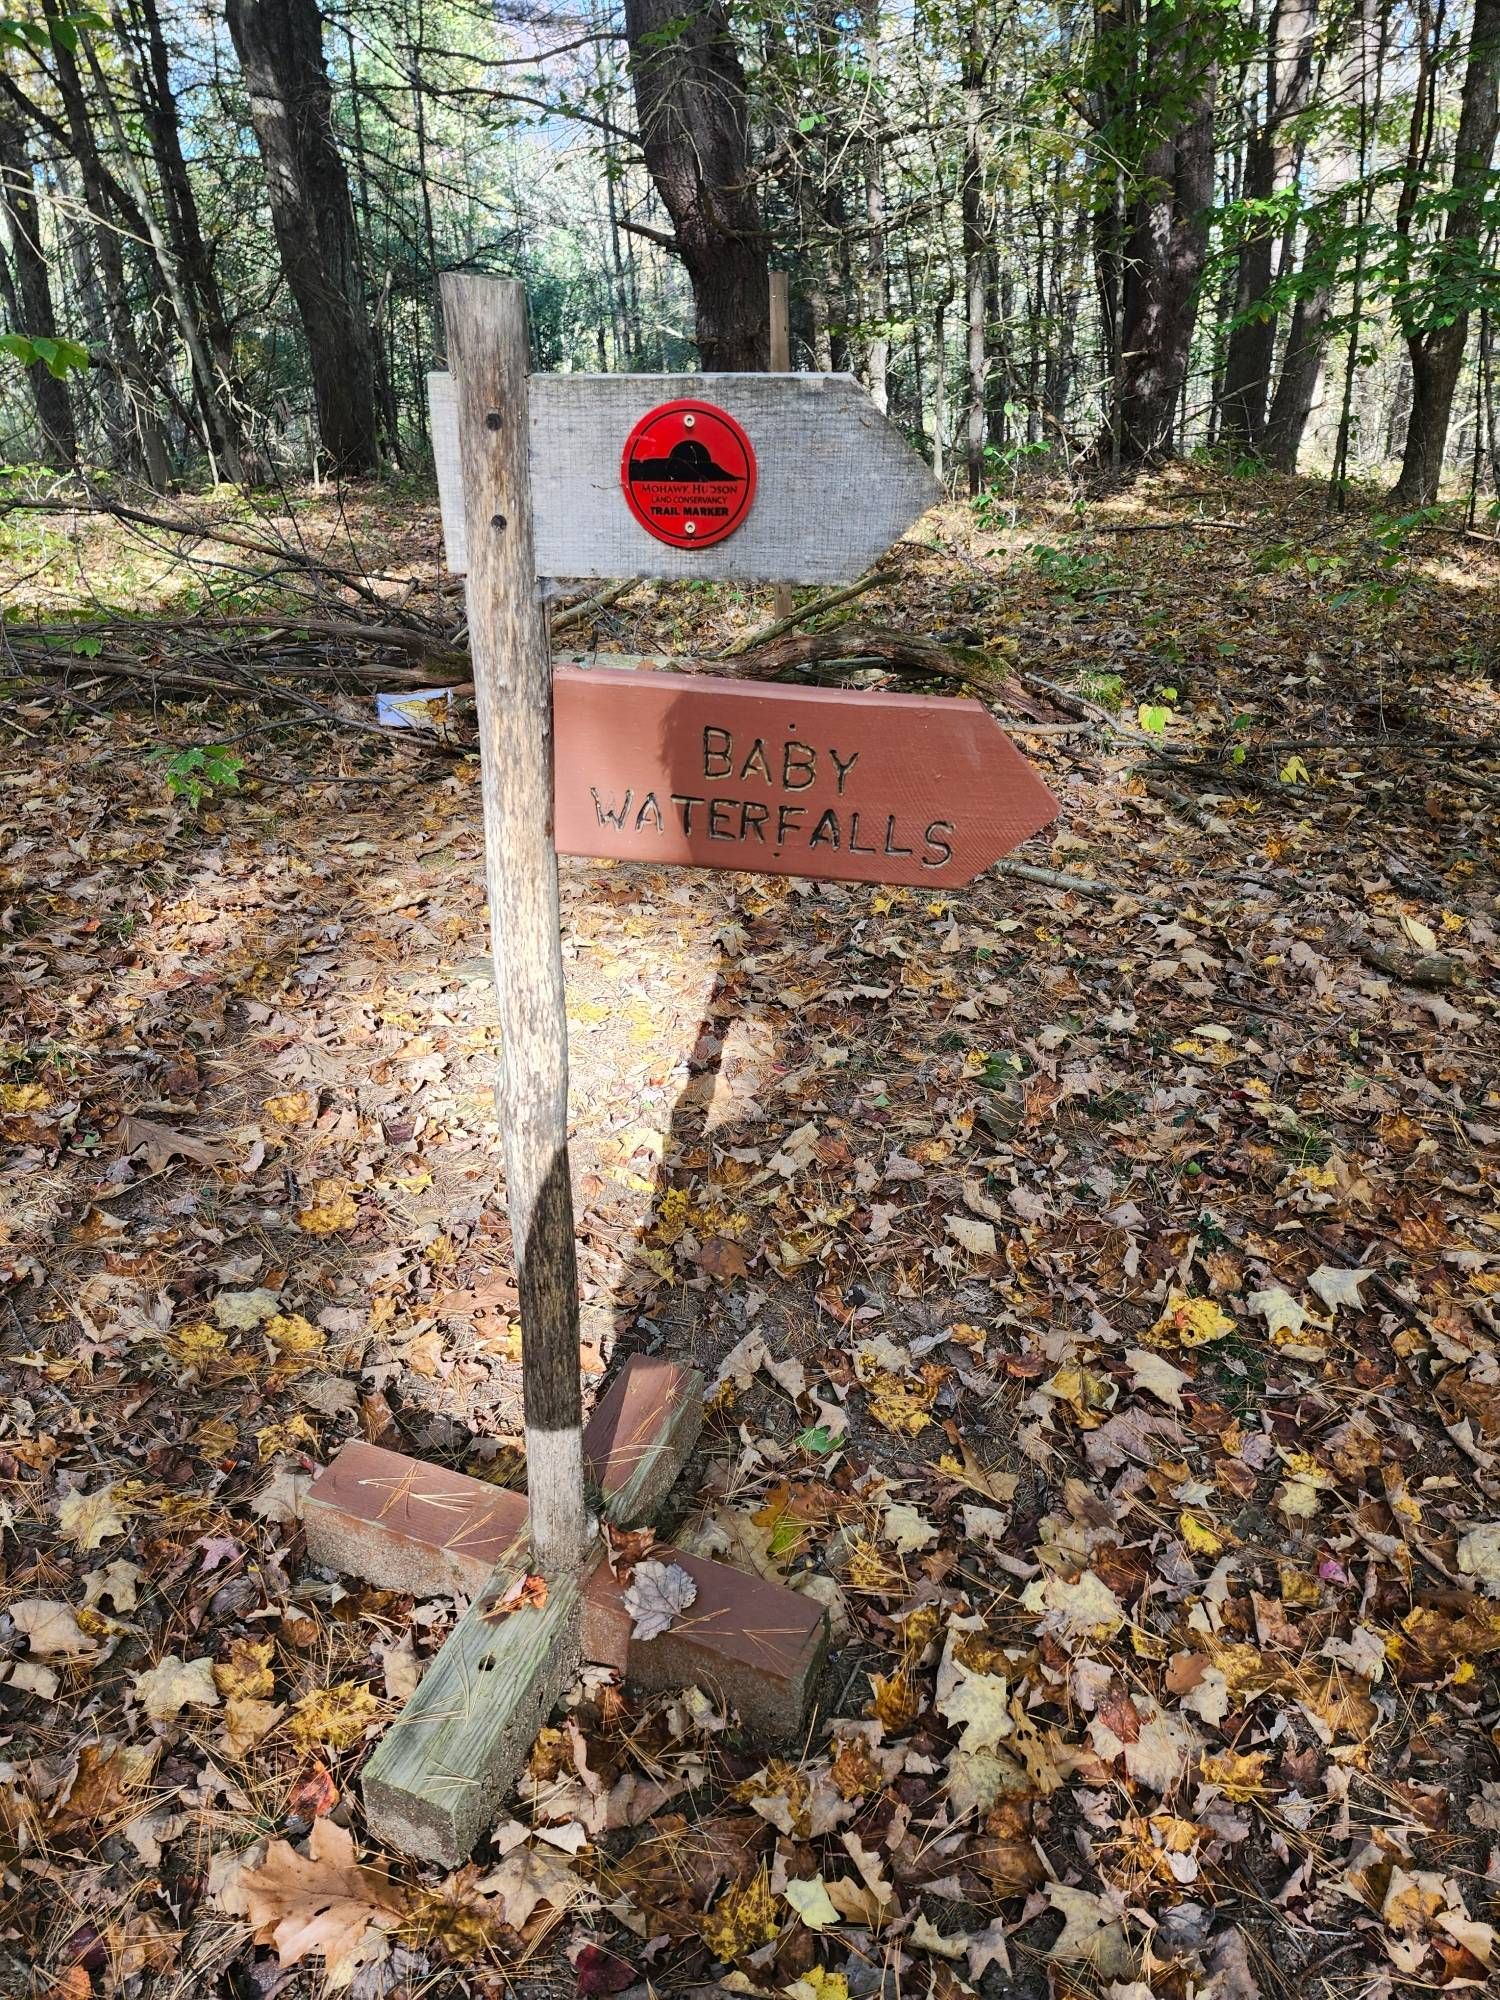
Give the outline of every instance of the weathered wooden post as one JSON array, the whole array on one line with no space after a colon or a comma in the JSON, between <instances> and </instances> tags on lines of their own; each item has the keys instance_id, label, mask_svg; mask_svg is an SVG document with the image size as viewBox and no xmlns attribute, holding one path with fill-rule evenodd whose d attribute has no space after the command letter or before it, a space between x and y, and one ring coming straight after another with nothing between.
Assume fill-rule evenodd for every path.
<instances>
[{"instance_id":1,"label":"weathered wooden post","mask_svg":"<svg viewBox=\"0 0 1500 2000\"><path fill-rule=\"evenodd\" d=\"M556 853L938 887L962 883L1055 816L1056 801L978 702L759 686L705 676L551 668L541 575L715 577L782 583L851 582L938 494L930 474L848 376L775 374L686 377L530 376L524 292L516 282L455 274L442 280L452 374L429 378L448 565L465 572L481 752L487 881L503 1052L499 1098L521 1315L528 1497L352 1439L312 1484L304 1510L311 1559L412 1595L456 1590L469 1607L364 1769L361 1786L371 1831L391 1844L452 1866L471 1851L583 1656L648 1689L695 1683L719 1696L763 1743L799 1732L827 1643L821 1604L795 1590L679 1550L652 1551L679 1572L680 1614L667 1628L635 1611L630 1580L602 1563L584 1483L607 1523L630 1527L651 1519L689 1456L702 1423L704 1378L670 1356L631 1356L582 1431L576 1264L567 1141L567 1045Z\"/></svg>"},{"instance_id":2,"label":"weathered wooden post","mask_svg":"<svg viewBox=\"0 0 1500 2000\"><path fill-rule=\"evenodd\" d=\"M480 744L486 867L494 973L502 1037L500 1096L509 1213L520 1300L530 1537L536 1568L545 1575L578 1570L583 1558L586 1528L582 1447L577 1276L567 1137L567 1026L553 823L552 679L548 627L536 573L529 461L529 336L524 286L519 281L450 273L441 278L448 350L457 396L468 555L467 606Z\"/></svg>"}]
</instances>

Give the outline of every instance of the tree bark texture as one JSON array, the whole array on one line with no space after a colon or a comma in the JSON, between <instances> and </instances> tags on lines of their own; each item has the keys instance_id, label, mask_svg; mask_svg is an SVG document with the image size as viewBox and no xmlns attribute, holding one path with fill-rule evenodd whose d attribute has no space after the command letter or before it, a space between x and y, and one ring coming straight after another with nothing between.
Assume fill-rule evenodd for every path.
<instances>
[{"instance_id":1,"label":"tree bark texture","mask_svg":"<svg viewBox=\"0 0 1500 2000\"><path fill-rule=\"evenodd\" d=\"M968 490L972 498L983 490L986 407L989 365L986 335L987 267L990 247L985 225L981 138L982 102L986 65L978 36L976 19L971 15L963 65L964 143L960 192L965 291L967 405L965 439Z\"/></svg>"},{"instance_id":2,"label":"tree bark texture","mask_svg":"<svg viewBox=\"0 0 1500 2000\"><path fill-rule=\"evenodd\" d=\"M250 116L267 177L272 220L283 269L307 338L320 438L336 472L347 477L375 472L378 462L374 353L347 174L331 128L331 86L322 51L322 19L314 0L228 0L227 18L248 93Z\"/></svg>"},{"instance_id":3,"label":"tree bark texture","mask_svg":"<svg viewBox=\"0 0 1500 2000\"><path fill-rule=\"evenodd\" d=\"M23 126L8 105L0 100L0 219L14 278L19 323L14 330L30 336L55 338L57 333L48 268L42 244L31 157ZM72 411L65 382L53 376L45 364L36 361L27 371L34 403L44 463L62 470L76 463L77 447Z\"/></svg>"},{"instance_id":4,"label":"tree bark texture","mask_svg":"<svg viewBox=\"0 0 1500 2000\"><path fill-rule=\"evenodd\" d=\"M1273 251L1282 226L1270 209L1273 198L1288 185L1297 151L1292 122L1309 102L1314 74L1312 54L1317 0L1275 0L1268 28L1263 116L1248 142L1242 199L1250 206L1239 250L1232 324L1227 347L1222 400L1220 438L1226 445L1257 448L1264 433L1277 330L1277 314L1268 302L1273 282Z\"/></svg>"},{"instance_id":5,"label":"tree bark texture","mask_svg":"<svg viewBox=\"0 0 1500 2000\"><path fill-rule=\"evenodd\" d=\"M674 227L676 248L692 284L700 365L707 371L765 371L769 349L768 257L749 170L749 120L745 77L723 0L625 0L625 22L641 145L647 168Z\"/></svg>"},{"instance_id":6,"label":"tree bark texture","mask_svg":"<svg viewBox=\"0 0 1500 2000\"><path fill-rule=\"evenodd\" d=\"M1454 394L1468 338L1468 295L1485 277L1481 239L1491 163L1500 126L1500 0L1476 0L1445 225L1428 281L1408 303L1396 297L1412 366L1412 401L1401 474L1391 496L1397 504L1415 508L1433 504L1437 499Z\"/></svg>"},{"instance_id":7,"label":"tree bark texture","mask_svg":"<svg viewBox=\"0 0 1500 2000\"><path fill-rule=\"evenodd\" d=\"M1128 207L1130 231L1125 247L1114 437L1104 439L1105 450L1121 464L1136 465L1171 454L1176 408L1187 375L1201 279L1207 254L1214 171L1213 126L1215 75L1212 59L1194 45L1205 25L1191 7L1161 11L1146 22L1143 91L1165 91L1165 102L1143 104L1136 114L1147 141L1132 169Z\"/></svg>"}]
</instances>

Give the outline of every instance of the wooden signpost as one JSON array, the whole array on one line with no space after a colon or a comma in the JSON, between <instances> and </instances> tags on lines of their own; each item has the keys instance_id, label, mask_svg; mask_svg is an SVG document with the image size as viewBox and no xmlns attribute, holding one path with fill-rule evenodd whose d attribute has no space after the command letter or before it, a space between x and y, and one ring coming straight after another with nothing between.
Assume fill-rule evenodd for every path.
<instances>
[{"instance_id":1,"label":"wooden signpost","mask_svg":"<svg viewBox=\"0 0 1500 2000\"><path fill-rule=\"evenodd\" d=\"M363 1443L348 1443L311 1486L305 1522L312 1559L394 1589L464 1593L470 1607L365 1768L362 1787L371 1830L400 1849L454 1866L485 1831L550 1708L586 1656L651 1689L693 1682L722 1697L761 1741L797 1737L825 1644L825 1614L808 1596L702 1559L653 1550L685 1573L693 1595L666 1631L636 1639L624 1581L605 1565L598 1520L629 1528L651 1519L694 1446L702 1419L703 1378L675 1361L633 1358L582 1428L577 1282L567 1135L567 1050L556 853L943 887L964 881L1055 816L1052 796L977 702L762 686L695 676L551 668L542 578L626 576L852 581L938 496L931 474L847 376L532 377L524 293L518 282L452 274L442 280L452 375L431 378L433 424L449 566L465 572L482 769L487 881L503 1060L498 1093L523 1339L527 1498Z\"/></svg>"}]
</instances>

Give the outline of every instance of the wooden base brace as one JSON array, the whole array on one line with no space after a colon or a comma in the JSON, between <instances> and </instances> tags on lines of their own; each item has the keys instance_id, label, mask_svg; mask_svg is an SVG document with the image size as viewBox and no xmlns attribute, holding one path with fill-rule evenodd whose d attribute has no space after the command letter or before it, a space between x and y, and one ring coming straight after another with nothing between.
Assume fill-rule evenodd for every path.
<instances>
[{"instance_id":1,"label":"wooden base brace","mask_svg":"<svg viewBox=\"0 0 1500 2000\"><path fill-rule=\"evenodd\" d=\"M618 1668L628 1682L648 1693L693 1683L735 1710L751 1736L772 1743L797 1736L826 1643L826 1615L814 1599L725 1565L665 1548L652 1553L687 1570L697 1586L697 1598L670 1631L646 1643L631 1640L632 1620L608 1567L598 1560L584 1579L553 1578L544 1607L508 1612L496 1609L528 1561L524 1496L360 1441L348 1443L314 1481L304 1506L308 1554L315 1563L406 1594L466 1594L470 1607L365 1766L362 1784L367 1819L376 1836L402 1851L454 1867L467 1857L521 1768L542 1723L583 1659ZM659 1510L696 1441L702 1420L703 1377L672 1361L634 1356L596 1409L583 1438L585 1460L609 1521L639 1525Z\"/></svg>"}]
</instances>

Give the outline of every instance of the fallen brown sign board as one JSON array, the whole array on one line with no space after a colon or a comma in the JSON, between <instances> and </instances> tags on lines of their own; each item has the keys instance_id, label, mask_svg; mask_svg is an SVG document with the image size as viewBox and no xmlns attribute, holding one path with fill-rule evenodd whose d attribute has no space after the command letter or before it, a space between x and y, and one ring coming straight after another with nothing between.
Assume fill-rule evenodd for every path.
<instances>
[{"instance_id":1,"label":"fallen brown sign board","mask_svg":"<svg viewBox=\"0 0 1500 2000\"><path fill-rule=\"evenodd\" d=\"M753 684L719 677L599 668L558 667L554 676L556 846L564 854L842 880L942 887L963 884L1057 816L1057 799L979 701Z\"/></svg>"}]
</instances>

